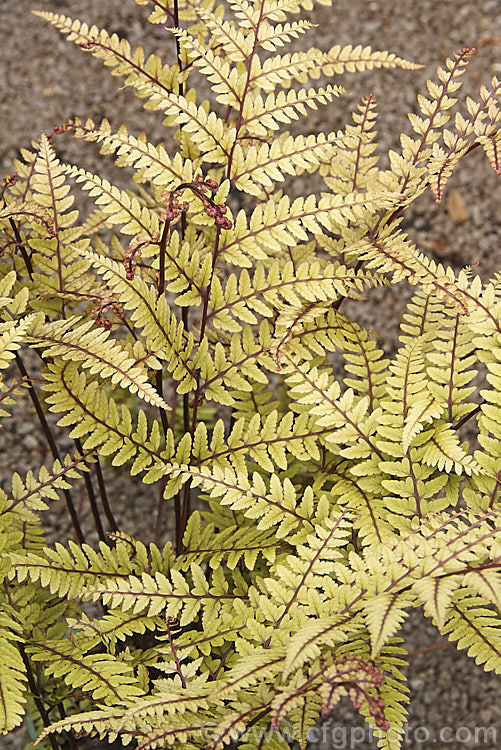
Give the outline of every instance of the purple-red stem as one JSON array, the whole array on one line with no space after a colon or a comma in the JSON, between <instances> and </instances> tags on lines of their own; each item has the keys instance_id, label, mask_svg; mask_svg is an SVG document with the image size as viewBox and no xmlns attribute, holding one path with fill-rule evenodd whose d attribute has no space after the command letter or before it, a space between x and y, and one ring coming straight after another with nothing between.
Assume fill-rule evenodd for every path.
<instances>
[{"instance_id":1,"label":"purple-red stem","mask_svg":"<svg viewBox=\"0 0 501 750\"><path fill-rule=\"evenodd\" d=\"M37 394L32 385L29 388L29 394L31 399L48 445L55 460L61 461L58 449L42 408ZM80 545L86 541L79 521L77 512L70 493L66 488L63 491L68 511L70 515L77 539ZM20 355L17 352L15 356L17 366L24 378L29 379L28 374Z\"/></svg>"}]
</instances>

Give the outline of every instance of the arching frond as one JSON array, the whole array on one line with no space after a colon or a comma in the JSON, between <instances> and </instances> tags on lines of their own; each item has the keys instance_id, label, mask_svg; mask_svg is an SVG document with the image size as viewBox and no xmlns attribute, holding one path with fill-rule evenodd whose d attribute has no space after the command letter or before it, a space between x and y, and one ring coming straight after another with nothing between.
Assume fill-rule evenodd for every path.
<instances>
[{"instance_id":1,"label":"arching frond","mask_svg":"<svg viewBox=\"0 0 501 750\"><path fill-rule=\"evenodd\" d=\"M95 25L90 26L78 20L74 20L65 15L44 11L32 11L37 15L53 25L70 40L103 61L106 66L112 68L112 75L125 77L125 86L135 86L139 96L144 96L136 87L137 83L144 85L149 84L162 90L171 91L184 81L186 73L182 71L178 65L166 66L158 55L151 55L146 58L142 46L133 51L127 39L120 38L117 34L109 34L105 29L100 29Z\"/></svg>"}]
</instances>

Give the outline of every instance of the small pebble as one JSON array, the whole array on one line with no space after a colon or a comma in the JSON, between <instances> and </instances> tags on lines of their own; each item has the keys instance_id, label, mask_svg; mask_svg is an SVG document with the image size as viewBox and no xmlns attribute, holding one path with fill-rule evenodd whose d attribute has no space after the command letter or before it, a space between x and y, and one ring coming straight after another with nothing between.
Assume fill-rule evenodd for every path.
<instances>
[{"instance_id":1,"label":"small pebble","mask_svg":"<svg viewBox=\"0 0 501 750\"><path fill-rule=\"evenodd\" d=\"M34 450L39 446L39 442L37 440L33 435L29 434L23 438L22 443L23 447L30 451Z\"/></svg>"}]
</instances>

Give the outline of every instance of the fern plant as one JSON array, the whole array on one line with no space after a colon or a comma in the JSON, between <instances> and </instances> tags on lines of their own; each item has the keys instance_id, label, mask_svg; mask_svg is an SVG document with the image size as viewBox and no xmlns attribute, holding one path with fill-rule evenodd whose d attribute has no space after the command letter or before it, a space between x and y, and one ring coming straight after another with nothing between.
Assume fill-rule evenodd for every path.
<instances>
[{"instance_id":1,"label":"fern plant","mask_svg":"<svg viewBox=\"0 0 501 750\"><path fill-rule=\"evenodd\" d=\"M389 168L379 166L375 140L376 102L370 95L361 100L344 130L298 135L291 123L343 96L341 73L383 67L419 67L385 51L350 46L282 53L282 49L312 27L301 15L312 0L234 0L225 6L202 0L170 4L153 0L148 21L172 28L177 56L166 63L106 31L54 13L38 13L89 54L97 56L152 109L162 113L172 149L104 122L74 119L54 131L94 143L136 174L128 190L58 159L52 135L42 134L21 157L2 189L0 287L1 416L21 397L30 397L54 460L0 492L1 590L0 726L4 734L20 724L28 705L36 720L39 747L73 747L86 734L138 748L286 748L291 737L305 746L309 730L346 695L374 729L382 749L400 747L410 693L402 671L407 656L398 631L411 608L421 607L438 629L486 670L501 671L501 517L501 275L485 283L467 268L457 273L428 259L408 238L401 224L409 205L428 188L440 202L448 179L462 157L479 147L499 174L499 80L459 107L456 95L473 49L451 55L418 101L420 114L409 115L414 135L401 136L401 153L389 152ZM160 488L158 536L146 545L117 525L107 495L103 460ZM343 302L376 285L400 282L416 287L391 358L385 357L376 335L342 313ZM76 538L49 548L44 539L44 517L60 495L65 500ZM100 545L87 544L71 489L83 477ZM302 173L320 175L323 191L291 200L287 180ZM95 200L95 211L80 220L70 189L75 182ZM74 452L60 454L47 409L74 440ZM161 538L163 508L175 515L175 539ZM35 378L23 354L30 347L40 354L41 374ZM210 101L198 98L204 78L212 92ZM476 434L472 449L464 439L465 424ZM486 373L485 388L476 387L475 373Z\"/></svg>"}]
</instances>

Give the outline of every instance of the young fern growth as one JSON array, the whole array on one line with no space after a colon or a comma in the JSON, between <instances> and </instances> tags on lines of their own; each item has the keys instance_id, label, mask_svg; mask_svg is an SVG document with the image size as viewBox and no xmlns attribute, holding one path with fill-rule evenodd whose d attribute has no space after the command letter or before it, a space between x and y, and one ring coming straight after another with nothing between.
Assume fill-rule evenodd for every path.
<instances>
[{"instance_id":1,"label":"young fern growth","mask_svg":"<svg viewBox=\"0 0 501 750\"><path fill-rule=\"evenodd\" d=\"M56 13L38 13L86 52L96 56L152 109L162 113L172 151L142 135L76 118L54 131L93 143L134 171L134 185L124 191L98 175L58 161L53 137L43 133L22 156L2 188L0 280L0 368L15 361L22 375L0 380L1 417L28 387L55 461L24 477L14 474L10 491L0 491L1 594L0 728L4 734L20 724L28 704L37 727L40 748L74 747L74 736L88 734L142 749L256 746L264 750L287 748L291 737L305 747L309 730L347 695L377 733L381 749L401 747L410 693L401 670L406 654L397 633L411 608L420 606L440 631L486 669L501 672L500 580L501 406L501 285L499 275L487 282L433 262L408 239L400 221L409 205L429 187L439 201L453 170L466 153L480 146L499 174L500 83L496 78L459 112L456 95L473 49L452 54L418 102L421 115L409 115L415 136L401 136L402 153L389 152L389 169L379 168L375 139L376 101L366 95L343 130L299 135L288 126L344 96L340 74L381 67L418 68L388 52L353 46L282 53L282 48L311 29L309 21L289 19L312 7L310 0L237 0L218 6L210 0L169 4L153 0L148 21L172 27L178 56L165 62L115 35ZM102 458L160 488L156 532L147 546L115 526L101 469ZM404 281L416 287L390 360L378 346L376 335L345 315L341 304L372 286ZM83 474L97 527L103 528L93 487L97 483L110 532L97 548L85 542L70 489ZM42 515L63 492L78 540L46 546ZM323 191L292 199L287 193L288 179L306 172L324 180ZM61 457L43 410L44 403L75 442L75 450ZM95 200L95 210L83 221L73 207L72 182ZM41 353L42 371L36 382L22 361L27 346ZM175 539L162 540L162 513L172 511L176 522ZM461 431L468 421L478 445L471 450ZM478 394L473 377L483 367L487 384ZM211 100L200 99L196 87L204 78Z\"/></svg>"}]
</instances>

